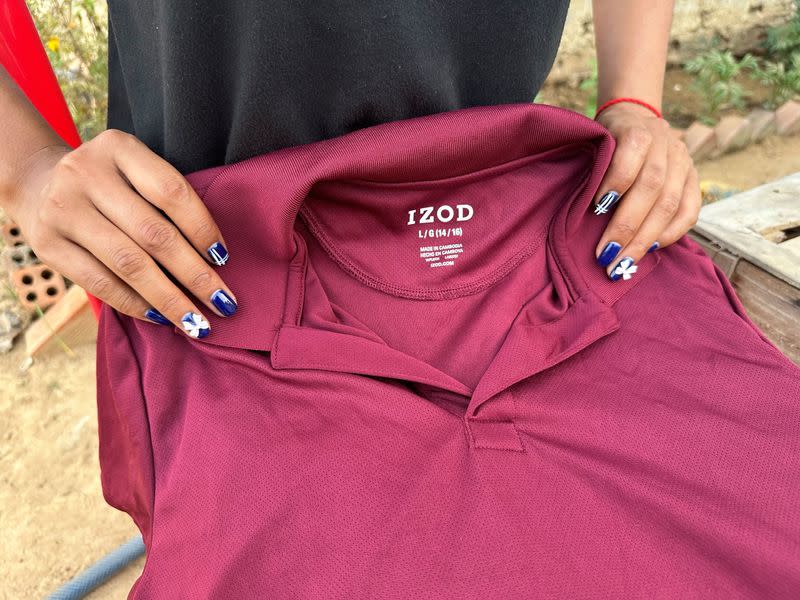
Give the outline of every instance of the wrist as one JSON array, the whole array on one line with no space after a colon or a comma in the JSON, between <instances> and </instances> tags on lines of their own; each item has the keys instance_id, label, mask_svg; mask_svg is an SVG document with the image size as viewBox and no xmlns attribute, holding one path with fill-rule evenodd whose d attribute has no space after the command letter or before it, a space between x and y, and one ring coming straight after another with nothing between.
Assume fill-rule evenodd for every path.
<instances>
[{"instance_id":1,"label":"wrist","mask_svg":"<svg viewBox=\"0 0 800 600\"><path fill-rule=\"evenodd\" d=\"M31 189L37 187L37 183L41 180L43 175L48 171L72 148L62 143L57 143L40 148L9 167L0 180L0 205L12 218L20 199L29 194Z\"/></svg>"},{"instance_id":2,"label":"wrist","mask_svg":"<svg viewBox=\"0 0 800 600\"><path fill-rule=\"evenodd\" d=\"M633 81L622 78L616 78L613 82L607 81L598 81L597 100L597 106L614 99L625 97L638 99L651 105L661 112L662 108L664 80L663 75L658 78L642 78Z\"/></svg>"},{"instance_id":3,"label":"wrist","mask_svg":"<svg viewBox=\"0 0 800 600\"><path fill-rule=\"evenodd\" d=\"M609 99L603 102L598 102L594 117L595 120L608 112L624 111L627 112L638 113L644 116L659 118L663 118L660 107L638 97L624 96Z\"/></svg>"}]
</instances>

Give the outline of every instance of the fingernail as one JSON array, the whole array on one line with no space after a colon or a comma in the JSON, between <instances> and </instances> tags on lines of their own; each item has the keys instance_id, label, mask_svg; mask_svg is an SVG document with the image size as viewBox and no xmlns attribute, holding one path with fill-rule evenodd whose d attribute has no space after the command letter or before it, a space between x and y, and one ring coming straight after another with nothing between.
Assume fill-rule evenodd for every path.
<instances>
[{"instance_id":1,"label":"fingernail","mask_svg":"<svg viewBox=\"0 0 800 600\"><path fill-rule=\"evenodd\" d=\"M650 253L654 251L659 248L659 244L656 240L656 242L654 242L648 250L647 252Z\"/></svg>"},{"instance_id":2,"label":"fingernail","mask_svg":"<svg viewBox=\"0 0 800 600\"><path fill-rule=\"evenodd\" d=\"M194 338L202 338L207 336L210 332L210 326L207 320L200 314L195 312L189 311L181 318L182 326L188 335Z\"/></svg>"},{"instance_id":3,"label":"fingernail","mask_svg":"<svg viewBox=\"0 0 800 600\"><path fill-rule=\"evenodd\" d=\"M607 267L613 260L616 257L622 246L619 243L611 241L606 244L601 253L597 258L597 262L603 267Z\"/></svg>"},{"instance_id":4,"label":"fingernail","mask_svg":"<svg viewBox=\"0 0 800 600\"><path fill-rule=\"evenodd\" d=\"M602 195L595 207L595 214L599 215L607 213L620 198L620 194L615 191L611 190Z\"/></svg>"},{"instance_id":5,"label":"fingernail","mask_svg":"<svg viewBox=\"0 0 800 600\"><path fill-rule=\"evenodd\" d=\"M616 281L621 278L625 280L629 280L637 270L638 266L634 264L634 260L629 257L625 257L620 260L612 270L609 276L610 276L611 280Z\"/></svg>"},{"instance_id":6,"label":"fingernail","mask_svg":"<svg viewBox=\"0 0 800 600\"><path fill-rule=\"evenodd\" d=\"M210 246L207 251L208 254L214 263L218 266L222 266L226 263L229 257L228 251L221 242L216 242Z\"/></svg>"},{"instance_id":7,"label":"fingernail","mask_svg":"<svg viewBox=\"0 0 800 600\"><path fill-rule=\"evenodd\" d=\"M172 325L172 322L165 318L160 312L155 309L151 307L146 311L144 316L151 321L158 324L168 325Z\"/></svg>"},{"instance_id":8,"label":"fingernail","mask_svg":"<svg viewBox=\"0 0 800 600\"><path fill-rule=\"evenodd\" d=\"M232 315L237 309L237 305L235 301L226 294L224 290L218 288L211 296L211 303L226 316Z\"/></svg>"}]
</instances>

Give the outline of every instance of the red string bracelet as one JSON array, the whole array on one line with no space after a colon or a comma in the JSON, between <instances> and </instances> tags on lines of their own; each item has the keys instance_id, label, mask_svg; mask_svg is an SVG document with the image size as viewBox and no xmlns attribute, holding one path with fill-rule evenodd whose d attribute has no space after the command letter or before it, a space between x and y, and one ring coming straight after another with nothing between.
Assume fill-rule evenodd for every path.
<instances>
[{"instance_id":1,"label":"red string bracelet","mask_svg":"<svg viewBox=\"0 0 800 600\"><path fill-rule=\"evenodd\" d=\"M603 110L617 103L626 102L634 103L642 106L648 109L652 112L659 118L663 118L661 112L654 106L640 99L629 97L621 97L609 100L605 102L599 107L597 109L594 118L596 119Z\"/></svg>"}]
</instances>

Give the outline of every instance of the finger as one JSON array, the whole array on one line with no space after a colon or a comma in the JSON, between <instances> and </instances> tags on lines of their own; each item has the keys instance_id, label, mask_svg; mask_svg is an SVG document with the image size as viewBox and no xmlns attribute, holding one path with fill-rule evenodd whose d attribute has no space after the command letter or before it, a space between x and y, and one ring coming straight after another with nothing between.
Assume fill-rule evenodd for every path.
<instances>
[{"instance_id":1,"label":"finger","mask_svg":"<svg viewBox=\"0 0 800 600\"><path fill-rule=\"evenodd\" d=\"M197 252L173 223L156 210L154 206L143 199L120 178L110 178L100 182L89 192L89 196L101 213L113 223L149 255L153 257L186 288L219 316L226 317L233 315L237 308L236 297L213 268Z\"/></svg>"},{"instance_id":2,"label":"finger","mask_svg":"<svg viewBox=\"0 0 800 600\"><path fill-rule=\"evenodd\" d=\"M615 268L615 262L621 260L620 250L630 243L663 190L667 165L667 136L654 138L647 156L634 182L625 194L625 200L617 207L596 248L595 253L599 264L607 269L608 274Z\"/></svg>"},{"instance_id":3,"label":"finger","mask_svg":"<svg viewBox=\"0 0 800 600\"><path fill-rule=\"evenodd\" d=\"M204 337L210 333L210 324L193 302L171 281L150 256L129 237L101 213L94 211L81 214L79 226L72 229L72 240L84 248L141 295L144 300L156 309L170 321L175 324L192 337Z\"/></svg>"},{"instance_id":4,"label":"finger","mask_svg":"<svg viewBox=\"0 0 800 600\"><path fill-rule=\"evenodd\" d=\"M142 142L135 137L119 131L113 156L116 166L140 195L167 215L203 258L218 266L224 265L228 259L228 254L223 237L206 206L185 178L171 165L153 152Z\"/></svg>"},{"instance_id":5,"label":"finger","mask_svg":"<svg viewBox=\"0 0 800 600\"><path fill-rule=\"evenodd\" d=\"M630 128L618 138L615 150L608 168L599 186L593 202L595 209L595 214L605 214L609 212L620 198L632 185L641 169L648 154L653 140L652 134L645 128Z\"/></svg>"},{"instance_id":6,"label":"finger","mask_svg":"<svg viewBox=\"0 0 800 600\"><path fill-rule=\"evenodd\" d=\"M668 169L666 181L660 196L644 219L633 238L620 250L619 256L630 258L634 265L650 250L665 242L659 238L679 209L686 180L691 163L688 153L682 143L672 140L668 146ZM608 271L614 280L615 276L609 267Z\"/></svg>"},{"instance_id":7,"label":"finger","mask_svg":"<svg viewBox=\"0 0 800 600\"><path fill-rule=\"evenodd\" d=\"M85 249L65 238L59 238L51 243L47 254L58 259L52 260L40 253L41 261L46 264L119 312L141 320L165 324L172 324L150 306L141 295L123 281L107 267ZM163 320L158 320L158 315Z\"/></svg>"},{"instance_id":8,"label":"finger","mask_svg":"<svg viewBox=\"0 0 800 600\"><path fill-rule=\"evenodd\" d=\"M702 196L699 183L699 177L695 167L691 166L688 171L682 194L682 199L678 210L661 235L661 244L666 245L674 243L686 234L697 222L702 203Z\"/></svg>"}]
</instances>

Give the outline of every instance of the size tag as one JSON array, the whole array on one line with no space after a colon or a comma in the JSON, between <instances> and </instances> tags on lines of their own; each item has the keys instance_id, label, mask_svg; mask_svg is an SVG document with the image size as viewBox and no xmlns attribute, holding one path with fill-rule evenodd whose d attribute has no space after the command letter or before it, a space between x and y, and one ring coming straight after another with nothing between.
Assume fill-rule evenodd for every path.
<instances>
[{"instance_id":1,"label":"size tag","mask_svg":"<svg viewBox=\"0 0 800 600\"><path fill-rule=\"evenodd\" d=\"M416 233L418 240L424 240L419 247L419 256L430 268L452 267L464 251L463 237L468 227L465 223L471 220L474 215L474 208L468 204L458 204L454 206L447 204L437 206L431 206L409 210L407 225ZM440 227L422 227L426 225L445 225L453 223L457 226ZM432 244L433 240L439 243Z\"/></svg>"}]
</instances>

